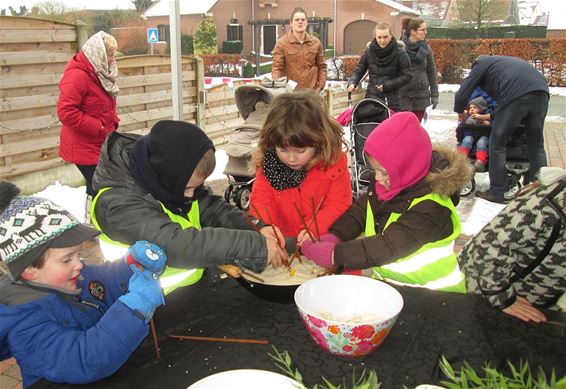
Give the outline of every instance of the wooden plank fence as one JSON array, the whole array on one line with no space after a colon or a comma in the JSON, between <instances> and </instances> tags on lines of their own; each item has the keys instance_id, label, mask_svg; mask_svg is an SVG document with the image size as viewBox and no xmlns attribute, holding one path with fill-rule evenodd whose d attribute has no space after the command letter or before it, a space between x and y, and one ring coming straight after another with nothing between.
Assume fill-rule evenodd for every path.
<instances>
[{"instance_id":1,"label":"wooden plank fence","mask_svg":"<svg viewBox=\"0 0 566 389\"><path fill-rule=\"evenodd\" d=\"M22 179L29 174L58 168L67 164L58 155L60 124L57 116L58 84L67 63L87 39L85 27L81 22L74 24L24 17L0 16L0 179L13 178ZM121 121L119 131L146 134L156 121L172 118L171 63L169 56L153 55L142 55L117 58L119 72L118 85L121 89L117 99L117 111ZM217 85L205 91L202 59L196 57L182 57L183 107L183 120L200 125L216 144L224 143L235 128L243 123L235 104L234 93L238 86L259 80L238 80L229 85ZM325 91L330 114L335 117L348 106L347 92ZM359 100L363 93L356 93L353 100Z\"/></svg>"}]
</instances>

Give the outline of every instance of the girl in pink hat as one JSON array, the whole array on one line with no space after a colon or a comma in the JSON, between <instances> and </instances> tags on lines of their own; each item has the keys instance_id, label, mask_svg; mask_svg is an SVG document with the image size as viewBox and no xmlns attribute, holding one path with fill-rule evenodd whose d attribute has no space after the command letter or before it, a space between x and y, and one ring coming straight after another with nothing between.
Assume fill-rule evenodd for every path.
<instances>
[{"instance_id":1,"label":"girl in pink hat","mask_svg":"<svg viewBox=\"0 0 566 389\"><path fill-rule=\"evenodd\" d=\"M460 233L460 221L455 209L460 188L474 175L471 166L464 156L456 151L439 145L433 146L427 133L413 113L401 112L382 122L368 137L364 150L376 174L369 185L367 194L360 197L329 229L329 233L322 236L320 242L305 241L302 246L303 254L321 266L339 265L354 269L372 268L372 274L374 278L397 283L455 292L465 292L464 280L453 251L454 240ZM356 240L363 233L364 237Z\"/></svg>"}]
</instances>

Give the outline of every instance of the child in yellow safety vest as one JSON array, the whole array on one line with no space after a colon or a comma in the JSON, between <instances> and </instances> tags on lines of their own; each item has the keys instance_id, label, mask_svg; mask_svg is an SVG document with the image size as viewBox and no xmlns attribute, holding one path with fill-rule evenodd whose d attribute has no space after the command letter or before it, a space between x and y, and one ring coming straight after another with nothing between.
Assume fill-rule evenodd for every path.
<instances>
[{"instance_id":1,"label":"child in yellow safety vest","mask_svg":"<svg viewBox=\"0 0 566 389\"><path fill-rule=\"evenodd\" d=\"M414 114L406 111L394 115L377 126L369 136L363 148L375 173L366 194L360 197L331 227L329 233L322 236L318 242L306 241L302 245L303 255L322 266L339 265L355 269L373 268L373 277L395 283L456 292L465 292L464 279L453 252L454 241L460 232L460 221L455 209L460 188L471 179L474 171L463 155L454 150L438 145L433 146L429 136ZM364 237L357 239L363 233Z\"/></svg>"}]
</instances>

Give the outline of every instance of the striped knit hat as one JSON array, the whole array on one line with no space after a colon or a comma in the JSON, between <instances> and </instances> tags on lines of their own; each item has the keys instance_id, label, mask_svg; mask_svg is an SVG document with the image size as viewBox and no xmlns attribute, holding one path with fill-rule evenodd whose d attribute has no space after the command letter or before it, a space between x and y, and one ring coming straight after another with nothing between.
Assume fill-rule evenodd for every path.
<instances>
[{"instance_id":1,"label":"striped knit hat","mask_svg":"<svg viewBox=\"0 0 566 389\"><path fill-rule=\"evenodd\" d=\"M18 279L23 270L40 258L43 253L49 248L62 248L75 246L99 234L96 230L83 225L67 211L48 200L36 197L26 196L19 196L20 190L14 185L5 181L0 183L0 257L6 264L13 278Z\"/></svg>"}]
</instances>

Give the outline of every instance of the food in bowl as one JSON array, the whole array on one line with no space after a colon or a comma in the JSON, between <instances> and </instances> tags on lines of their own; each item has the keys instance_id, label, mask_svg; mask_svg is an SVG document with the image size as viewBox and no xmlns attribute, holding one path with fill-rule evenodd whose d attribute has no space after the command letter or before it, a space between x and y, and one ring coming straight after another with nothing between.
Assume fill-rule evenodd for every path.
<instances>
[{"instance_id":1,"label":"food in bowl","mask_svg":"<svg viewBox=\"0 0 566 389\"><path fill-rule=\"evenodd\" d=\"M291 265L291 270L284 266L277 267L267 266L265 270L261 273L248 272L257 277L249 277L244 274L242 276L249 281L269 285L277 285L281 286L294 285L299 285L306 281L315 278L324 272L325 268L319 266L302 256L300 261L296 259Z\"/></svg>"},{"instance_id":2,"label":"food in bowl","mask_svg":"<svg viewBox=\"0 0 566 389\"><path fill-rule=\"evenodd\" d=\"M308 280L296 289L294 297L300 315L308 331L317 344L325 350L336 355L350 357L358 357L363 356L377 349L383 342L391 330L403 306L403 298L397 290L383 282L365 277L346 275L335 275Z\"/></svg>"}]
</instances>

